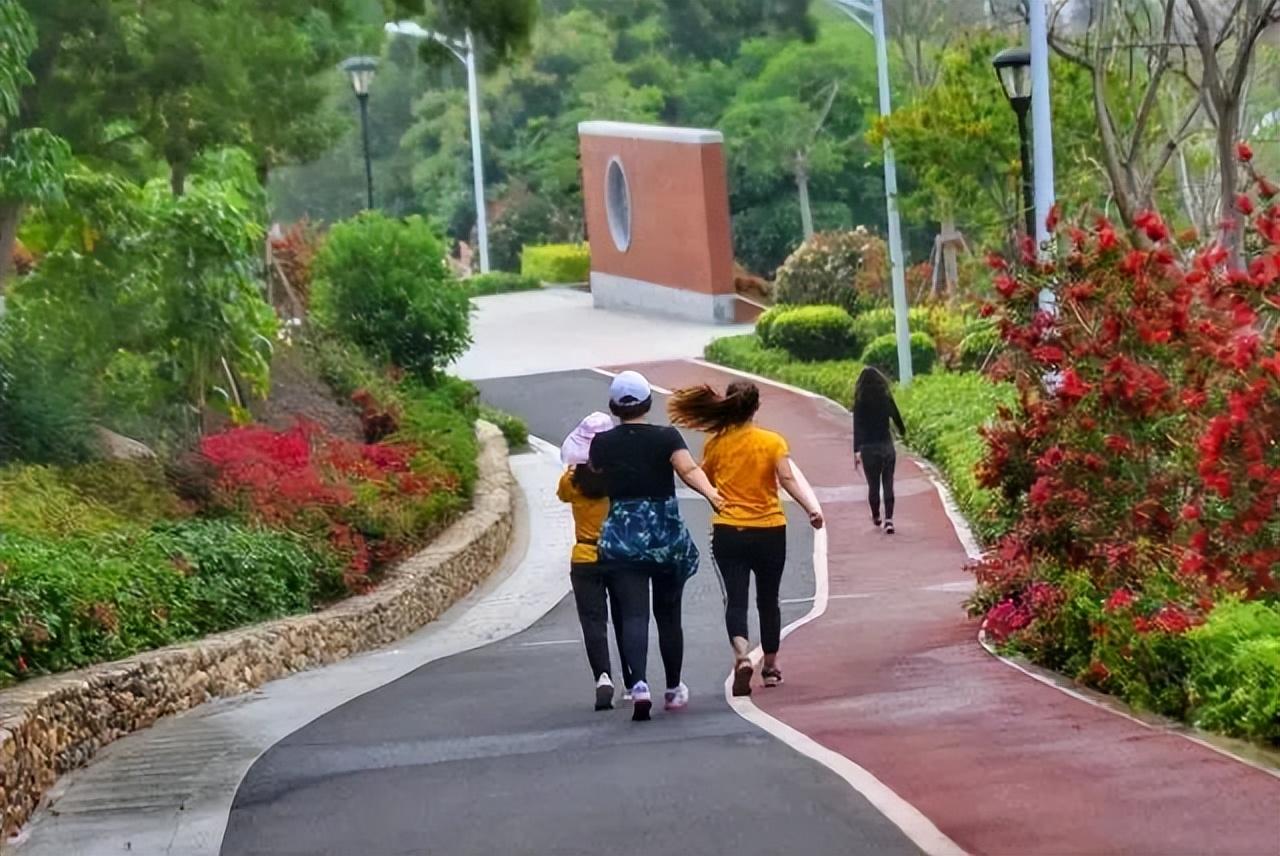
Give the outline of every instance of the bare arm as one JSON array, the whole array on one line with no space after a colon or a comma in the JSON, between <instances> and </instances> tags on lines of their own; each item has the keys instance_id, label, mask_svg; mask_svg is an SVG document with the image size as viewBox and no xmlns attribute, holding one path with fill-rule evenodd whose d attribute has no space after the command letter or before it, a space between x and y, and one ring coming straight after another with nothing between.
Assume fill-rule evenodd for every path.
<instances>
[{"instance_id":1,"label":"bare arm","mask_svg":"<svg viewBox=\"0 0 1280 856\"><path fill-rule=\"evenodd\" d=\"M723 503L719 493L711 483L703 470L697 464L687 449L680 449L672 454L670 460L674 470L684 483L707 499L714 508L719 511Z\"/></svg>"},{"instance_id":2,"label":"bare arm","mask_svg":"<svg viewBox=\"0 0 1280 856\"><path fill-rule=\"evenodd\" d=\"M819 505L815 496L796 478L790 457L780 457L775 468L779 482L783 489L798 502L808 515L811 525L816 529L821 529L824 524L824 519Z\"/></svg>"}]
</instances>

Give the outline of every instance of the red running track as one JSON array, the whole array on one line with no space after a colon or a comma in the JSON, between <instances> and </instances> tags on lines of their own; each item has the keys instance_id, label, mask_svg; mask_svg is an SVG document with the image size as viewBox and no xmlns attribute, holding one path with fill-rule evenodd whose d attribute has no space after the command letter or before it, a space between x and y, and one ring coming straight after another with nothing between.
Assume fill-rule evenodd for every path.
<instances>
[{"instance_id":1,"label":"red running track","mask_svg":"<svg viewBox=\"0 0 1280 856\"><path fill-rule=\"evenodd\" d=\"M789 635L781 655L787 681L781 689L755 692L753 701L766 712L867 769L969 853L1017 856L1123 854L1269 856L1280 853L1280 779L1172 733L1151 729L1041 683L988 655L976 642L977 625L964 616L966 554L928 477L912 459L898 458L898 535L885 537L871 526L863 481L851 466L851 429L847 415L820 399L774 387L762 387L761 424L787 436L795 459L822 497L829 526L830 601L824 615ZM638 367L657 385L672 388L697 383L724 384L732 376L700 362L673 362Z\"/></svg>"}]
</instances>

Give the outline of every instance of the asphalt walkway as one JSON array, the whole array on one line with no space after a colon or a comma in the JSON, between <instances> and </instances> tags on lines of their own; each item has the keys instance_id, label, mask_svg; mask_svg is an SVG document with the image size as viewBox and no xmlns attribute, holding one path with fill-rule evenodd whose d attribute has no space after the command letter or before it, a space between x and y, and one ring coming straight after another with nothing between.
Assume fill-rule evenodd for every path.
<instances>
[{"instance_id":1,"label":"asphalt walkway","mask_svg":"<svg viewBox=\"0 0 1280 856\"><path fill-rule=\"evenodd\" d=\"M571 600L567 599L528 630L499 643L430 664L333 710L280 742L255 763L238 790L221 852L226 856L261 854L527 854L535 856L666 851L768 856L786 852L839 855L918 853L900 831L829 770L763 733L731 710L722 693L729 660L718 581L705 558L710 516L702 500L685 500L682 511L704 549L704 566L685 591L686 679L693 695L690 709L669 715L657 710L651 723L632 723L626 708L600 714L592 710L592 685ZM607 399L608 379L590 371L480 384L487 401L524 415L536 435L562 438L588 409ZM813 595L812 537L802 518L790 528L792 564L783 590L788 621L805 612ZM661 674L656 646L651 653L651 674Z\"/></svg>"}]
</instances>

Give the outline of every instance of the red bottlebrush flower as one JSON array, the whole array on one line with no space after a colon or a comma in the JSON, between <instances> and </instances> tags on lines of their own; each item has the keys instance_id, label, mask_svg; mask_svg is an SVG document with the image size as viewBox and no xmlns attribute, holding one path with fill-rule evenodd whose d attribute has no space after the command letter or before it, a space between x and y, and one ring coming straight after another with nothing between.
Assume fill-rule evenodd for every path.
<instances>
[{"instance_id":1,"label":"red bottlebrush flower","mask_svg":"<svg viewBox=\"0 0 1280 856\"><path fill-rule=\"evenodd\" d=\"M1250 145L1244 141L1239 141L1236 147L1236 153L1239 160L1246 163L1252 161L1254 154Z\"/></svg>"},{"instance_id":2,"label":"red bottlebrush flower","mask_svg":"<svg viewBox=\"0 0 1280 856\"><path fill-rule=\"evenodd\" d=\"M1066 355L1060 346L1053 345L1042 345L1032 350L1032 357L1039 362L1045 365L1057 365L1062 363L1066 359Z\"/></svg>"},{"instance_id":3,"label":"red bottlebrush flower","mask_svg":"<svg viewBox=\"0 0 1280 856\"><path fill-rule=\"evenodd\" d=\"M1098 251L1103 252L1115 249L1119 243L1117 235L1114 229L1108 221L1101 221L1104 225L1100 226L1097 233L1098 241Z\"/></svg>"},{"instance_id":4,"label":"red bottlebrush flower","mask_svg":"<svg viewBox=\"0 0 1280 856\"><path fill-rule=\"evenodd\" d=\"M1078 401L1091 393L1092 387L1081 380L1073 368L1067 368L1059 377L1057 396L1070 402Z\"/></svg>"},{"instance_id":5,"label":"red bottlebrush flower","mask_svg":"<svg viewBox=\"0 0 1280 856\"><path fill-rule=\"evenodd\" d=\"M1252 215L1255 209L1253 202L1246 194L1237 194L1235 201L1235 207L1237 211L1246 216Z\"/></svg>"},{"instance_id":6,"label":"red bottlebrush flower","mask_svg":"<svg viewBox=\"0 0 1280 856\"><path fill-rule=\"evenodd\" d=\"M1189 522L1199 520L1201 516L1201 509L1195 504L1188 503L1183 506L1180 513L1181 519Z\"/></svg>"},{"instance_id":7,"label":"red bottlebrush flower","mask_svg":"<svg viewBox=\"0 0 1280 856\"><path fill-rule=\"evenodd\" d=\"M1118 454L1122 454L1131 450L1132 446L1130 442L1124 437L1117 435L1109 435L1104 439L1104 444L1109 451Z\"/></svg>"},{"instance_id":8,"label":"red bottlebrush flower","mask_svg":"<svg viewBox=\"0 0 1280 856\"><path fill-rule=\"evenodd\" d=\"M1091 282L1081 282L1069 286L1066 290L1066 296L1071 300L1079 302L1092 298L1095 294L1097 289L1095 284Z\"/></svg>"},{"instance_id":9,"label":"red bottlebrush flower","mask_svg":"<svg viewBox=\"0 0 1280 856\"><path fill-rule=\"evenodd\" d=\"M1110 596L1104 604L1104 611L1111 613L1126 609L1136 602L1136 598L1134 594L1127 589L1119 588L1112 592Z\"/></svg>"},{"instance_id":10,"label":"red bottlebrush flower","mask_svg":"<svg viewBox=\"0 0 1280 856\"><path fill-rule=\"evenodd\" d=\"M1086 681L1095 685L1099 685L1105 683L1109 678L1111 674L1106 665L1099 661L1095 660L1090 663L1084 677Z\"/></svg>"},{"instance_id":11,"label":"red bottlebrush flower","mask_svg":"<svg viewBox=\"0 0 1280 856\"><path fill-rule=\"evenodd\" d=\"M1169 229L1157 213L1149 209L1138 214L1134 220L1135 225L1142 230L1150 240L1158 242L1166 240L1169 236Z\"/></svg>"},{"instance_id":12,"label":"red bottlebrush flower","mask_svg":"<svg viewBox=\"0 0 1280 856\"><path fill-rule=\"evenodd\" d=\"M1028 494L1028 498L1032 505L1041 506L1047 504L1052 497L1053 491L1053 481L1050 477L1042 476L1034 482Z\"/></svg>"},{"instance_id":13,"label":"red bottlebrush flower","mask_svg":"<svg viewBox=\"0 0 1280 856\"><path fill-rule=\"evenodd\" d=\"M1059 205L1055 202L1051 207L1046 220L1046 227L1049 232L1055 231L1059 225L1060 215L1060 210Z\"/></svg>"},{"instance_id":14,"label":"red bottlebrush flower","mask_svg":"<svg viewBox=\"0 0 1280 856\"><path fill-rule=\"evenodd\" d=\"M1010 299L1016 292L1019 286L1016 280L1007 274L1002 273L993 278L993 284L998 293L1006 299Z\"/></svg>"},{"instance_id":15,"label":"red bottlebrush flower","mask_svg":"<svg viewBox=\"0 0 1280 856\"><path fill-rule=\"evenodd\" d=\"M988 318L994 315L996 310L995 306L993 304L984 302L979 309L979 316L983 318Z\"/></svg>"},{"instance_id":16,"label":"red bottlebrush flower","mask_svg":"<svg viewBox=\"0 0 1280 856\"><path fill-rule=\"evenodd\" d=\"M1175 604L1165 604L1153 617L1153 623L1159 630L1172 635L1179 635L1186 632L1198 623L1197 619Z\"/></svg>"},{"instance_id":17,"label":"red bottlebrush flower","mask_svg":"<svg viewBox=\"0 0 1280 856\"><path fill-rule=\"evenodd\" d=\"M988 253L986 260L987 264L992 270L999 271L1004 271L1008 269L1008 263L1003 257L995 253Z\"/></svg>"}]
</instances>

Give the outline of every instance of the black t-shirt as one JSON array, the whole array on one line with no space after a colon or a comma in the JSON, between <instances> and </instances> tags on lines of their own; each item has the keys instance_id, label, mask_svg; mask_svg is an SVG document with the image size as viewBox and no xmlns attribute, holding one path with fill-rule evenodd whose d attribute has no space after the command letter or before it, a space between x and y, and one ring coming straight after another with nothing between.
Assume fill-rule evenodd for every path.
<instances>
[{"instance_id":1,"label":"black t-shirt","mask_svg":"<svg viewBox=\"0 0 1280 856\"><path fill-rule=\"evenodd\" d=\"M674 471L669 458L675 453L688 447L676 428L638 423L620 425L595 437L590 448L590 465L604 474L610 499L627 499L670 498L675 496Z\"/></svg>"}]
</instances>

